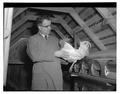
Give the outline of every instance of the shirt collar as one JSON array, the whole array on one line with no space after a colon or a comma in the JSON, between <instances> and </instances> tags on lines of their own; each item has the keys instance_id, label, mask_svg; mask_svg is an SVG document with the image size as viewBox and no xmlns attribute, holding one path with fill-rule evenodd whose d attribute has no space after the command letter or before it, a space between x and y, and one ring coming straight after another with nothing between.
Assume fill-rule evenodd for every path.
<instances>
[{"instance_id":1,"label":"shirt collar","mask_svg":"<svg viewBox=\"0 0 120 94\"><path fill-rule=\"evenodd\" d=\"M44 38L45 38L45 35L41 33L38 33ZM46 37L48 38L49 36L48 34Z\"/></svg>"}]
</instances>

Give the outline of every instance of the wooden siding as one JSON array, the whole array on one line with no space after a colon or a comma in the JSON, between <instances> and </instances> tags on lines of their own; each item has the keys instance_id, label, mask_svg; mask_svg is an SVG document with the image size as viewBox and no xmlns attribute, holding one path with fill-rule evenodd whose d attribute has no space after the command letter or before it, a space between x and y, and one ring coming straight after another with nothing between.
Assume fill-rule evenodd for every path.
<instances>
[{"instance_id":1,"label":"wooden siding","mask_svg":"<svg viewBox=\"0 0 120 94\"><path fill-rule=\"evenodd\" d=\"M106 29L95 34L100 38L102 38L106 36L113 35L113 33L109 27L108 29Z\"/></svg>"},{"instance_id":2,"label":"wooden siding","mask_svg":"<svg viewBox=\"0 0 120 94\"><path fill-rule=\"evenodd\" d=\"M113 36L100 40L104 43L103 44L115 43L116 41L116 37L114 36Z\"/></svg>"}]
</instances>

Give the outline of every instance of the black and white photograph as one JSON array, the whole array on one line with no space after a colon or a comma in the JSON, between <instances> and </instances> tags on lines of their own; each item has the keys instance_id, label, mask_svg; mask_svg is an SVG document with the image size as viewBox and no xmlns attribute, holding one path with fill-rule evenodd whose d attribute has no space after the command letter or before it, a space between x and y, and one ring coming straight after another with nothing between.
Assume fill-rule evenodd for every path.
<instances>
[{"instance_id":1,"label":"black and white photograph","mask_svg":"<svg viewBox=\"0 0 120 94\"><path fill-rule=\"evenodd\" d=\"M116 58L117 40L116 38L117 34L116 24L117 6L117 2L99 3L73 3L67 2L69 3L3 3L3 64L3 92L10 91L40 91L38 92L45 91L88 91L117 91L117 77L116 79L117 71L117 62Z\"/></svg>"}]
</instances>

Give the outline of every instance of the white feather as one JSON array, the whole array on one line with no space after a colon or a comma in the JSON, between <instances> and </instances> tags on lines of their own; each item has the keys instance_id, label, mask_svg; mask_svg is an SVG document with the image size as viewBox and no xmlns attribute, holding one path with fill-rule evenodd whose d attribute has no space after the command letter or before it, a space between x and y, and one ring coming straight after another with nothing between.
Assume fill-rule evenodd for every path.
<instances>
[{"instance_id":1,"label":"white feather","mask_svg":"<svg viewBox=\"0 0 120 94\"><path fill-rule=\"evenodd\" d=\"M81 60L83 58L87 55L88 55L89 51L89 47L92 45L87 41L82 41L84 42L80 42L80 47L77 49L72 47L69 43L65 42L63 48L60 50L55 52L55 56L60 57L64 59L69 61L70 62L76 62L77 60Z\"/></svg>"}]
</instances>

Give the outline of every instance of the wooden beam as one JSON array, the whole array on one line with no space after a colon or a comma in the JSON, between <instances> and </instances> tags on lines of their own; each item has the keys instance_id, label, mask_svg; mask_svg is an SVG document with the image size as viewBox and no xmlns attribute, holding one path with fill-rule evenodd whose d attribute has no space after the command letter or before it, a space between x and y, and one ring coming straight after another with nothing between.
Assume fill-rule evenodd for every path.
<instances>
[{"instance_id":1,"label":"wooden beam","mask_svg":"<svg viewBox=\"0 0 120 94\"><path fill-rule=\"evenodd\" d=\"M13 20L15 18L23 12L29 8L19 8L15 14L13 16Z\"/></svg>"},{"instance_id":2,"label":"wooden beam","mask_svg":"<svg viewBox=\"0 0 120 94\"><path fill-rule=\"evenodd\" d=\"M16 31L14 35L11 37L11 41L12 41L20 34L27 29L27 28L32 26L34 24L30 23L26 23L25 25L20 28L20 29Z\"/></svg>"},{"instance_id":3,"label":"wooden beam","mask_svg":"<svg viewBox=\"0 0 120 94\"><path fill-rule=\"evenodd\" d=\"M96 8L96 9L100 14L103 18L107 20L107 22L116 33L116 19L115 18L107 8Z\"/></svg>"},{"instance_id":4,"label":"wooden beam","mask_svg":"<svg viewBox=\"0 0 120 94\"><path fill-rule=\"evenodd\" d=\"M25 31L23 31L18 35L17 36L14 40L11 40L11 42L10 47L16 43L20 38L28 38L29 36L21 34L24 32L29 32L30 30L29 31L26 27L26 29L23 30Z\"/></svg>"},{"instance_id":5,"label":"wooden beam","mask_svg":"<svg viewBox=\"0 0 120 94\"><path fill-rule=\"evenodd\" d=\"M116 50L114 49L111 50L101 51L95 53L91 53L88 57L93 58L108 58L112 57L116 58Z\"/></svg>"},{"instance_id":6,"label":"wooden beam","mask_svg":"<svg viewBox=\"0 0 120 94\"><path fill-rule=\"evenodd\" d=\"M78 26L74 28L73 31L74 32L76 33L81 31L82 29L83 31L83 28L79 26Z\"/></svg>"},{"instance_id":7,"label":"wooden beam","mask_svg":"<svg viewBox=\"0 0 120 94\"><path fill-rule=\"evenodd\" d=\"M69 11L69 13L73 11L69 8L67 7L31 7L29 8L35 9L46 10L59 12L64 13L68 13Z\"/></svg>"},{"instance_id":8,"label":"wooden beam","mask_svg":"<svg viewBox=\"0 0 120 94\"><path fill-rule=\"evenodd\" d=\"M13 32L19 27L27 21L30 20L35 21L38 16L29 15L28 17L28 15L26 16L19 21L14 25L13 24L12 31Z\"/></svg>"},{"instance_id":9,"label":"wooden beam","mask_svg":"<svg viewBox=\"0 0 120 94\"><path fill-rule=\"evenodd\" d=\"M29 17L27 16L26 16L20 20L15 24L13 25L12 29L12 33L19 27L27 21Z\"/></svg>"},{"instance_id":10,"label":"wooden beam","mask_svg":"<svg viewBox=\"0 0 120 94\"><path fill-rule=\"evenodd\" d=\"M53 25L52 26L52 27L61 38L64 39L66 37L62 34L64 33L61 33L61 32L58 28L57 26Z\"/></svg>"},{"instance_id":11,"label":"wooden beam","mask_svg":"<svg viewBox=\"0 0 120 94\"><path fill-rule=\"evenodd\" d=\"M62 22L58 20L60 19L54 18L53 17L52 22L55 23L60 24L67 32L68 34L68 32L64 26L62 26L64 25L60 23ZM61 32L60 29L59 31Z\"/></svg>"},{"instance_id":12,"label":"wooden beam","mask_svg":"<svg viewBox=\"0 0 120 94\"><path fill-rule=\"evenodd\" d=\"M56 15L53 15L59 20L55 22L59 22L65 29L72 38L73 38L73 35L72 30L67 24L60 16Z\"/></svg>"},{"instance_id":13,"label":"wooden beam","mask_svg":"<svg viewBox=\"0 0 120 94\"><path fill-rule=\"evenodd\" d=\"M19 40L15 42L15 43L11 45L10 49L12 49L21 41L25 40L26 39L27 41L27 38L19 38L21 39L17 39ZM10 61L11 61L11 60L10 59ZM12 62L13 62L13 61L12 60Z\"/></svg>"},{"instance_id":14,"label":"wooden beam","mask_svg":"<svg viewBox=\"0 0 120 94\"><path fill-rule=\"evenodd\" d=\"M49 7L45 7L45 8L37 8L37 9L50 10L50 11L64 12L64 13L69 13L74 19L84 29L85 32L97 46L98 48L102 50L106 50L106 48L103 43L98 38L90 29L80 17L77 12L73 8L59 8L58 6L57 8L49 8ZM36 9L36 8L35 9Z\"/></svg>"}]
</instances>

